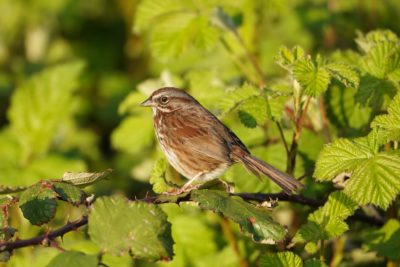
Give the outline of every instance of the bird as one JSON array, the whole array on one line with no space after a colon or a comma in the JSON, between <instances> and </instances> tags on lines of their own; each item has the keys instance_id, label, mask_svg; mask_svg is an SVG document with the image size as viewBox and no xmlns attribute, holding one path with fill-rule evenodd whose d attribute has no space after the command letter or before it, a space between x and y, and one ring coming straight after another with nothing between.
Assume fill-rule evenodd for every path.
<instances>
[{"instance_id":1,"label":"bird","mask_svg":"<svg viewBox=\"0 0 400 267\"><path fill-rule=\"evenodd\" d=\"M213 114L199 103L196 99L183 90L173 87L164 87L156 90L140 105L144 107L151 107L152 109L155 134L159 144L167 159L174 169L189 180L179 189L177 193L185 192L194 188L196 184L200 184L218 178L232 165L236 163L243 164L245 168L258 177L265 175L282 188L283 192L291 195L304 186L297 180L253 155L239 138Z\"/></svg>"}]
</instances>

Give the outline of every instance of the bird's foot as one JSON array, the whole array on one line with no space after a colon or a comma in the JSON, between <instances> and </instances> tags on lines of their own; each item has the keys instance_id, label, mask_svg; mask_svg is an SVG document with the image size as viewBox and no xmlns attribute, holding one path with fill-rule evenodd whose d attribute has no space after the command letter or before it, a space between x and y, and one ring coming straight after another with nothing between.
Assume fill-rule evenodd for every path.
<instances>
[{"instance_id":1,"label":"bird's foot","mask_svg":"<svg viewBox=\"0 0 400 267\"><path fill-rule=\"evenodd\" d=\"M196 184L197 185L189 185L185 186L185 185L180 188L174 188L162 194L167 195L171 196L183 194L183 193L187 193L195 189L199 188L200 185Z\"/></svg>"}]
</instances>

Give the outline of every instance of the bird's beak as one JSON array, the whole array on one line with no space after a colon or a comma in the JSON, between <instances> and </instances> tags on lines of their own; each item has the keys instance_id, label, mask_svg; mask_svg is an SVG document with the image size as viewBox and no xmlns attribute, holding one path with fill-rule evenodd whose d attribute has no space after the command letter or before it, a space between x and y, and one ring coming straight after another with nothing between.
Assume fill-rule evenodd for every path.
<instances>
[{"instance_id":1,"label":"bird's beak","mask_svg":"<svg viewBox=\"0 0 400 267\"><path fill-rule=\"evenodd\" d=\"M149 98L147 99L143 102L140 104L140 106L145 107L149 107L153 106L153 103L151 99Z\"/></svg>"}]
</instances>

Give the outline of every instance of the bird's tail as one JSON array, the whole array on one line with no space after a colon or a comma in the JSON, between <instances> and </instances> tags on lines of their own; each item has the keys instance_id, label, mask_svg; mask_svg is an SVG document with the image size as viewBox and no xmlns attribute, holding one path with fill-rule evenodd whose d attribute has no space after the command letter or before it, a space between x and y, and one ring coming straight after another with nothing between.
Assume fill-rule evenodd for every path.
<instances>
[{"instance_id":1,"label":"bird's tail","mask_svg":"<svg viewBox=\"0 0 400 267\"><path fill-rule=\"evenodd\" d=\"M295 192L304 186L300 182L289 175L279 170L265 162L255 157L250 154L245 154L240 157L240 161L244 164L247 169L259 177L261 173L262 174L267 176L282 188L284 192L290 194Z\"/></svg>"}]
</instances>

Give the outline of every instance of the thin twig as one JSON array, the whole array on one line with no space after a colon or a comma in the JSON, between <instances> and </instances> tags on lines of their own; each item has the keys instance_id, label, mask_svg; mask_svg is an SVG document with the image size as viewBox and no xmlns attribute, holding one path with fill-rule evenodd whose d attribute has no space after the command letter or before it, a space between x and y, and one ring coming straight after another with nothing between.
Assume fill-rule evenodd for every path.
<instances>
[{"instance_id":1,"label":"thin twig","mask_svg":"<svg viewBox=\"0 0 400 267\"><path fill-rule=\"evenodd\" d=\"M298 147L298 141L300 138L303 124L308 108L311 99L310 95L307 99L303 108L297 112L295 112L295 120L294 118L295 126L295 130L293 134L292 141L289 151L288 155L286 172L289 174L293 175L295 169L296 163L296 159Z\"/></svg>"},{"instance_id":2,"label":"thin twig","mask_svg":"<svg viewBox=\"0 0 400 267\"><path fill-rule=\"evenodd\" d=\"M16 249L29 246L41 244L47 240L52 240L58 237L60 237L69 232L77 229L82 226L86 225L88 223L88 219L85 215L81 219L68 223L60 228L56 230L49 232L33 238L27 239L23 239L19 240L0 243L0 252L7 251L11 252Z\"/></svg>"},{"instance_id":3,"label":"thin twig","mask_svg":"<svg viewBox=\"0 0 400 267\"><path fill-rule=\"evenodd\" d=\"M241 60L236 57L232 49L226 40L222 37L221 36L220 41L221 43L227 52L227 53L232 60L243 73L249 80L255 83L258 83L257 78L251 73L247 70L245 65L241 62Z\"/></svg>"},{"instance_id":4,"label":"thin twig","mask_svg":"<svg viewBox=\"0 0 400 267\"><path fill-rule=\"evenodd\" d=\"M308 96L306 101L305 104L304 108L302 109L300 113L300 118L299 116L298 121L296 127L296 135L295 137L297 142L299 140L302 128L304 121L309 105L309 104L311 100L311 96Z\"/></svg>"},{"instance_id":5,"label":"thin twig","mask_svg":"<svg viewBox=\"0 0 400 267\"><path fill-rule=\"evenodd\" d=\"M287 142L284 135L283 130L279 122L277 120L276 124L278 128L280 136L285 148L287 155L289 154L289 150Z\"/></svg>"},{"instance_id":6,"label":"thin twig","mask_svg":"<svg viewBox=\"0 0 400 267\"><path fill-rule=\"evenodd\" d=\"M294 203L297 203L313 207L318 207L322 206L325 202L323 199L319 200L317 200L300 195L289 195L285 193L237 193L233 194L230 195L233 195L238 196L245 200L251 200L260 202L274 200L282 201L286 201Z\"/></svg>"},{"instance_id":7,"label":"thin twig","mask_svg":"<svg viewBox=\"0 0 400 267\"><path fill-rule=\"evenodd\" d=\"M229 220L224 217L222 217L221 220L221 226L224 233L227 239L233 250L237 256L239 260L240 267L248 267L248 263L245 260L241 254L239 247L238 242L232 229L230 224Z\"/></svg>"}]
</instances>

